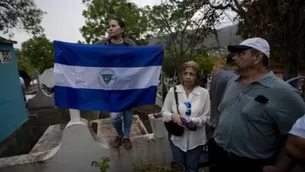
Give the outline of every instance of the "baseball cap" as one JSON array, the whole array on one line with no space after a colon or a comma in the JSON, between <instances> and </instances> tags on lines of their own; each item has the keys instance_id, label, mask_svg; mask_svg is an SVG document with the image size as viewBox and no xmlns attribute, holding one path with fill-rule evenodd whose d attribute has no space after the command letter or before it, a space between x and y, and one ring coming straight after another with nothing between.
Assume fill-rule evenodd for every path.
<instances>
[{"instance_id":1,"label":"baseball cap","mask_svg":"<svg viewBox=\"0 0 305 172\"><path fill-rule=\"evenodd\" d=\"M270 55L270 47L268 42L264 39L259 37L254 37L256 38L250 38L245 40L238 45L229 45L228 48L229 52L234 53L235 53L250 49L252 48L257 50L261 52L267 56L269 59Z\"/></svg>"}]
</instances>

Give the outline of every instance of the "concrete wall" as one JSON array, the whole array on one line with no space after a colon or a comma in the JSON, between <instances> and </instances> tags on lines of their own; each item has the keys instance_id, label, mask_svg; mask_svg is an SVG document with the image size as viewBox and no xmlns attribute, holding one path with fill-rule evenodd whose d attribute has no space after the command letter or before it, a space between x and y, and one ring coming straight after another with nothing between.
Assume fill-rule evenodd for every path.
<instances>
[{"instance_id":1,"label":"concrete wall","mask_svg":"<svg viewBox=\"0 0 305 172\"><path fill-rule=\"evenodd\" d=\"M148 133L141 131L143 126L139 120L139 118L135 118L132 135L131 139L133 143L133 147L131 150L127 150L122 147L115 149L111 148L109 133L114 132L106 129L114 130L109 126L111 125L109 119L105 119L99 120L98 135L94 134L90 128L86 120L70 123L64 128L60 125L56 125L50 126L43 136L38 142L29 154L27 154L0 159L0 172L57 172L98 172L99 169L91 167L92 161L97 161L104 157L110 157L110 168L107 172L131 172L135 166L148 165L146 164L164 165L168 165L172 159L167 138L163 136L162 139L156 139L153 134L147 134L141 135L141 133ZM297 168L292 172L301 172L303 169ZM104 126L108 124L108 128Z\"/></svg>"},{"instance_id":2,"label":"concrete wall","mask_svg":"<svg viewBox=\"0 0 305 172\"><path fill-rule=\"evenodd\" d=\"M13 46L9 44L0 44L0 54L2 50L6 51L9 50L11 55L12 59L11 63L0 63L0 79L1 81L0 88L0 143L24 123L27 119L27 115L25 106L22 93L19 77L16 61L16 57L14 51Z\"/></svg>"},{"instance_id":3,"label":"concrete wall","mask_svg":"<svg viewBox=\"0 0 305 172\"><path fill-rule=\"evenodd\" d=\"M98 137L93 132L88 125L87 121L83 120L82 122L69 123L63 132L62 139L57 139L62 135L54 133L61 132L60 126L51 126L31 152L29 154L6 158L0 159L0 172L17 172L21 171L26 172L84 172L98 172L99 169L91 167L92 161L97 161L104 157L110 157L110 167L109 172L128 172L133 170L135 164L137 166L153 163L152 164L168 165L172 157L171 156L168 141L166 138L162 139L155 139L153 134L140 135L132 137L133 147L131 150L127 150L122 147L115 149L111 148L111 143L106 139ZM105 126L105 120L103 123Z\"/></svg>"},{"instance_id":4,"label":"concrete wall","mask_svg":"<svg viewBox=\"0 0 305 172\"><path fill-rule=\"evenodd\" d=\"M29 120L24 123L16 130L0 143L0 157L7 157L19 155L24 154L28 154L36 143L45 132L49 126L57 124L62 124L64 127L68 123L70 119L68 110L63 109L51 108L40 108L38 109L34 109L30 110Z\"/></svg>"},{"instance_id":5,"label":"concrete wall","mask_svg":"<svg viewBox=\"0 0 305 172\"><path fill-rule=\"evenodd\" d=\"M9 136L0 143L0 157L8 157L16 155L25 154L29 153L29 152L36 143L38 139L33 132L32 126L29 121L26 122L22 125ZM40 134L39 138L41 136Z\"/></svg>"}]
</instances>

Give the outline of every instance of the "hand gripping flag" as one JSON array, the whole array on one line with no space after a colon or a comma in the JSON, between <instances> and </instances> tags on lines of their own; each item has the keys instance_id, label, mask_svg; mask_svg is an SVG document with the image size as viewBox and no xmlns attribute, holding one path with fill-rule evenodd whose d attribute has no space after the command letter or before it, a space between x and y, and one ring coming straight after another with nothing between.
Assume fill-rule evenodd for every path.
<instances>
[{"instance_id":1,"label":"hand gripping flag","mask_svg":"<svg viewBox=\"0 0 305 172\"><path fill-rule=\"evenodd\" d=\"M114 47L99 45L90 45L70 43L54 41L55 58L54 71L55 93L55 103L57 107L85 110L97 110L111 112L117 112L129 109L135 107L150 104L155 104L157 89L164 53L163 47L159 46L118 47Z\"/></svg>"}]
</instances>

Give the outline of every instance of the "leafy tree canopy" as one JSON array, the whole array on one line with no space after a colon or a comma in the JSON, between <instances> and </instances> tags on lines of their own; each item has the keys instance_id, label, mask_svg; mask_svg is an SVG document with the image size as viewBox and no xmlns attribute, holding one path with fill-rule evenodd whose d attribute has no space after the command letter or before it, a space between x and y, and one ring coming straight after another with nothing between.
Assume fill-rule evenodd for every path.
<instances>
[{"instance_id":1,"label":"leafy tree canopy","mask_svg":"<svg viewBox=\"0 0 305 172\"><path fill-rule=\"evenodd\" d=\"M43 37L35 37L30 39L26 41L21 44L21 49L22 59L25 59L29 61L31 65L32 66L37 69L38 69L39 73L41 73L46 69L50 68L54 66L54 55L53 44L46 37L42 36Z\"/></svg>"},{"instance_id":2,"label":"leafy tree canopy","mask_svg":"<svg viewBox=\"0 0 305 172\"><path fill-rule=\"evenodd\" d=\"M24 30L30 33L35 35L39 34L43 32L43 29L40 24L42 20L42 16L46 13L36 7L34 0L1 0L0 3L0 31L4 33L5 34L10 34L11 37L14 34L10 31L15 28Z\"/></svg>"},{"instance_id":3,"label":"leafy tree canopy","mask_svg":"<svg viewBox=\"0 0 305 172\"><path fill-rule=\"evenodd\" d=\"M284 0L248 0L240 1L236 0L224 1L224 0L217 4L209 3L214 9L225 10L229 9L237 13L237 19L239 22L239 29L238 33L244 38L255 37L263 37L270 43L271 49L271 58L279 60L284 66L284 80L297 76L298 69L304 68L304 64L300 64L300 62L304 62L305 44L304 40L305 38L305 0L299 0L290 1Z\"/></svg>"},{"instance_id":4,"label":"leafy tree canopy","mask_svg":"<svg viewBox=\"0 0 305 172\"><path fill-rule=\"evenodd\" d=\"M87 8L83 11L83 15L85 19L85 25L80 28L81 33L87 43L92 43L106 36L107 28L108 28L108 24L111 19L118 18L122 19L125 23L125 31L124 33L126 37L134 40L137 44L142 45L147 43L148 41L149 34L146 33L149 31L149 23L146 15L144 9L140 8L134 3L127 0L117 0L113 1L97 0L83 0L83 2Z\"/></svg>"}]
</instances>

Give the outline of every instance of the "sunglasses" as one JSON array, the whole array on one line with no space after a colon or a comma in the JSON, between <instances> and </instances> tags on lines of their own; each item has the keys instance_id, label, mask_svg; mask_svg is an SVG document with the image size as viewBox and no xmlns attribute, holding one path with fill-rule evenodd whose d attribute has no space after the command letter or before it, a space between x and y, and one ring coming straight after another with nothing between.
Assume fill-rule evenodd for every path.
<instances>
[{"instance_id":1,"label":"sunglasses","mask_svg":"<svg viewBox=\"0 0 305 172\"><path fill-rule=\"evenodd\" d=\"M188 117L189 116L191 115L191 103L189 101L184 103L187 109L185 113Z\"/></svg>"}]
</instances>

